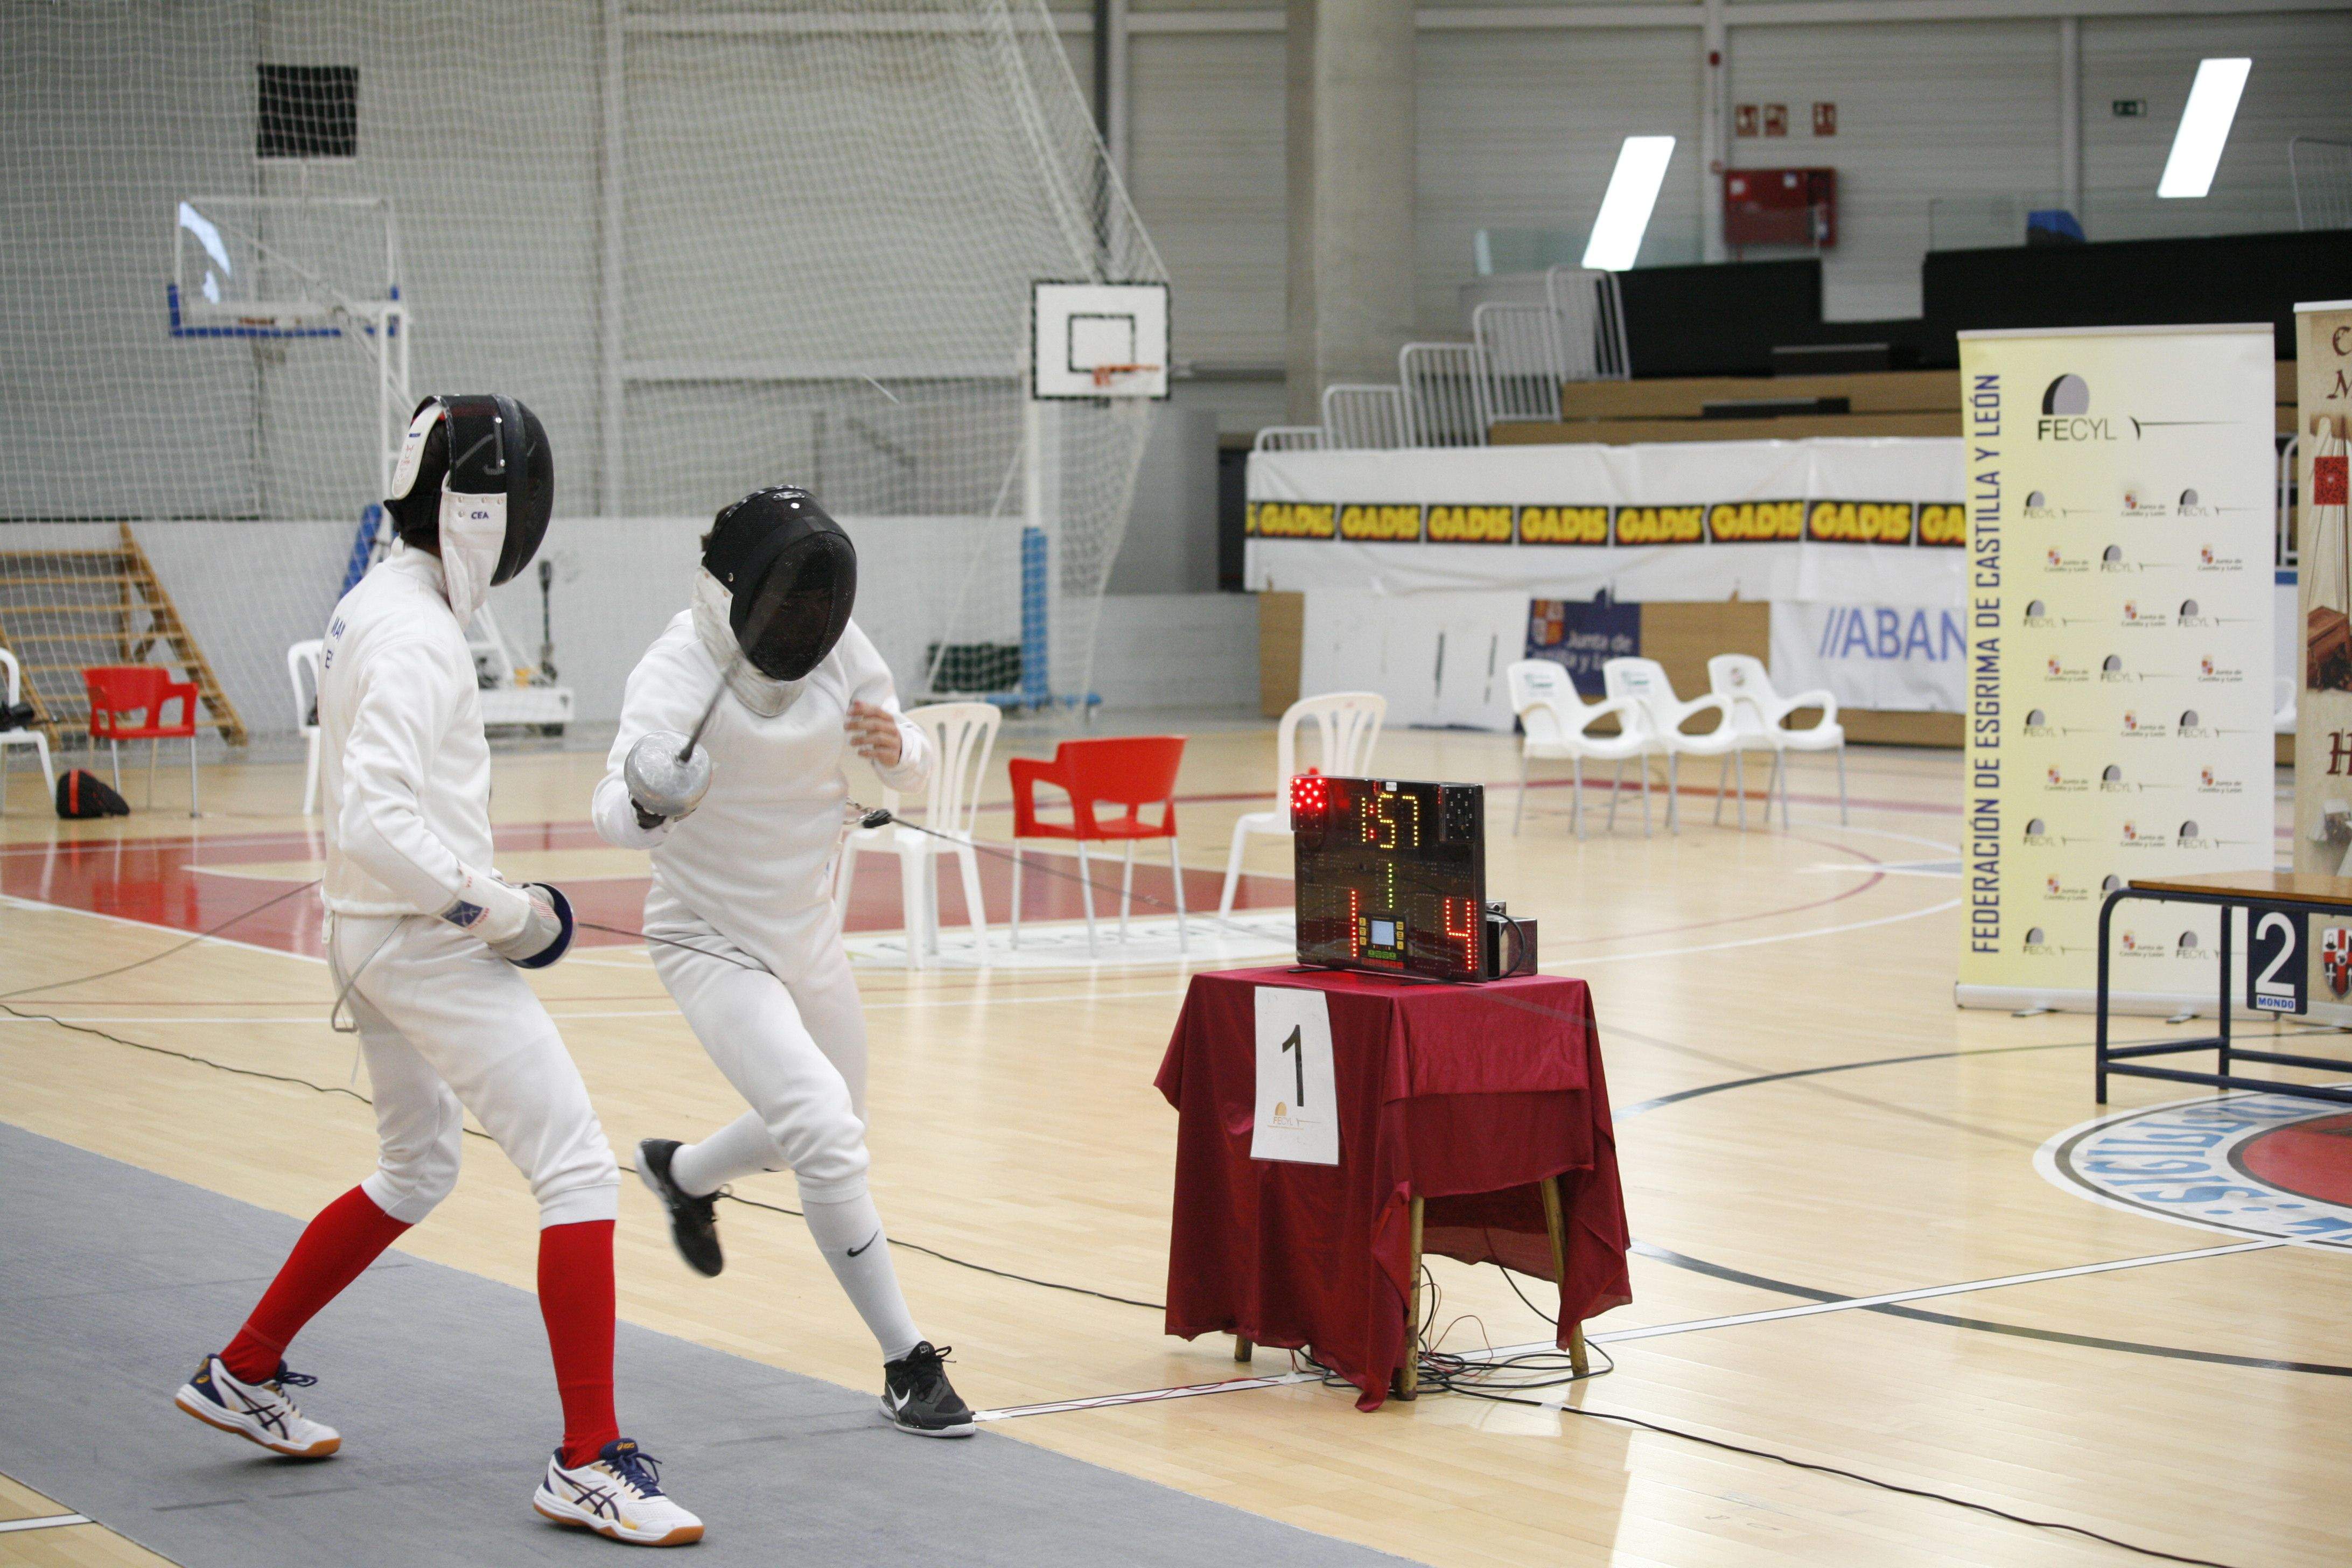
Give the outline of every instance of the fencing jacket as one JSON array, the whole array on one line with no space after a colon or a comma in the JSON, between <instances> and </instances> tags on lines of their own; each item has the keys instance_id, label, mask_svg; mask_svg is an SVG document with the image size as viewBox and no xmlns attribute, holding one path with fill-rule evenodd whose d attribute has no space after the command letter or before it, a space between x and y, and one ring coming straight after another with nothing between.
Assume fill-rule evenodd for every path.
<instances>
[{"instance_id":1,"label":"fencing jacket","mask_svg":"<svg viewBox=\"0 0 2352 1568\"><path fill-rule=\"evenodd\" d=\"M485 913L464 923L489 940L515 933L529 917L525 897L491 879L490 766L474 666L465 633L446 599L441 562L402 543L336 605L323 645L318 699L325 810L326 866L321 892L330 910L353 916L467 914L467 904Z\"/></svg>"},{"instance_id":2,"label":"fencing jacket","mask_svg":"<svg viewBox=\"0 0 2352 1568\"><path fill-rule=\"evenodd\" d=\"M841 768L851 749L844 728L852 700L899 713L889 669L855 620L788 707L764 718L730 695L719 701L702 737L714 770L709 793L694 814L649 830L638 826L621 770L630 748L650 730L688 734L721 681L721 669L696 632L690 612L681 612L653 644L629 677L618 729L592 812L600 836L611 845L651 849L656 896L667 892L730 940L772 965L798 966L818 931L830 932L828 868L838 845L849 788ZM933 760L926 732L900 716L901 759L895 767L876 770L887 788L908 793L924 786Z\"/></svg>"}]
</instances>

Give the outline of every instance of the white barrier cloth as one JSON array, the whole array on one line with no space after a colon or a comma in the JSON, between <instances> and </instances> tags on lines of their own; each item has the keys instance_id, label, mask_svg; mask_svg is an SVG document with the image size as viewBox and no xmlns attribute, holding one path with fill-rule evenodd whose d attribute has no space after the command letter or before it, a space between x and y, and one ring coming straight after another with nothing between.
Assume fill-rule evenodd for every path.
<instances>
[{"instance_id":1,"label":"white barrier cloth","mask_svg":"<svg viewBox=\"0 0 2352 1568\"><path fill-rule=\"evenodd\" d=\"M1522 589L1534 598L1697 599L1727 598L1958 605L1965 572L1962 443L1949 438L1819 439L1606 446L1558 444L1465 448L1251 453L1245 579L1252 590L1359 589L1381 594Z\"/></svg>"},{"instance_id":2,"label":"white barrier cloth","mask_svg":"<svg viewBox=\"0 0 2352 1568\"><path fill-rule=\"evenodd\" d=\"M1961 712L1968 643L1964 615L1957 605L1916 606L1860 603L1777 602L1771 606L1770 666L1772 683L1782 693L1827 689L1843 707L1880 710Z\"/></svg>"}]
</instances>

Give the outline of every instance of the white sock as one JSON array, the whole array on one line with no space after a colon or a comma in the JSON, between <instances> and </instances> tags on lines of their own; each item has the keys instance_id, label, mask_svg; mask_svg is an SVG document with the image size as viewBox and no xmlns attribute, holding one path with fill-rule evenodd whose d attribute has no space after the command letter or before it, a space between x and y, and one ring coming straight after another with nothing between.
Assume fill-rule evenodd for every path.
<instances>
[{"instance_id":1,"label":"white sock","mask_svg":"<svg viewBox=\"0 0 2352 1568\"><path fill-rule=\"evenodd\" d=\"M878 1214L869 1196L862 1195L845 1202L803 1201L807 1225L828 1265L881 1347L886 1362L902 1358L922 1340L901 1295Z\"/></svg>"},{"instance_id":2,"label":"white sock","mask_svg":"<svg viewBox=\"0 0 2352 1568\"><path fill-rule=\"evenodd\" d=\"M714 1193L731 1181L783 1167L779 1151L764 1122L755 1111L747 1114L699 1142L680 1148L673 1156L670 1171L674 1182L689 1195L703 1196Z\"/></svg>"}]
</instances>

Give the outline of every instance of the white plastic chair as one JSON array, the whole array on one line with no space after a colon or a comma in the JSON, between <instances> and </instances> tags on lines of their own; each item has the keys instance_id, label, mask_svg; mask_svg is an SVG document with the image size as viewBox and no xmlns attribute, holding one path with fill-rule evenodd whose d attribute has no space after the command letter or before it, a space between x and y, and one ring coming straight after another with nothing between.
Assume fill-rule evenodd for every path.
<instances>
[{"instance_id":1,"label":"white plastic chair","mask_svg":"<svg viewBox=\"0 0 2352 1568\"><path fill-rule=\"evenodd\" d=\"M1783 699L1776 692L1763 661L1746 655L1719 655L1708 660L1710 684L1715 693L1732 701L1736 721L1744 729L1757 725L1775 752L1775 778L1780 796L1783 827L1790 826L1785 752L1836 752L1839 780L1841 826L1849 823L1843 731L1839 721L1836 697L1826 689L1809 689ZM1787 722L1791 713L1808 708L1821 708L1822 716L1811 726L1795 729ZM1770 794L1768 789L1767 819L1769 824Z\"/></svg>"},{"instance_id":2,"label":"white plastic chair","mask_svg":"<svg viewBox=\"0 0 2352 1568\"><path fill-rule=\"evenodd\" d=\"M1667 824L1670 832L1678 832L1678 761L1681 754L1718 758L1727 769L1740 747L1740 737L1732 726L1730 704L1713 693L1685 701L1676 696L1662 667L1654 660L1633 658L1610 658L1603 666L1604 688L1609 698L1628 701L1643 708L1654 749L1664 752L1669 763ZM1685 733L1681 725L1706 710L1719 714L1717 729L1701 733Z\"/></svg>"},{"instance_id":3,"label":"white plastic chair","mask_svg":"<svg viewBox=\"0 0 2352 1568\"><path fill-rule=\"evenodd\" d=\"M287 662L299 731L307 737L308 753L302 816L314 814L320 778L321 754L320 729L317 721L317 699L322 665L322 639L311 639L294 643L288 648Z\"/></svg>"},{"instance_id":4,"label":"white plastic chair","mask_svg":"<svg viewBox=\"0 0 2352 1568\"><path fill-rule=\"evenodd\" d=\"M1710 659L1708 668L1711 692L1729 703L1726 724L1738 739L1730 759L1738 791L1738 826L1746 831L1745 754L1751 750L1768 753L1772 764L1768 779L1764 817L1769 829L1774 792L1781 778L1781 750L1775 727L1767 711L1778 700L1770 695L1769 682L1759 661L1747 656L1723 655ZM1719 826L1724 793L1720 769L1714 822Z\"/></svg>"},{"instance_id":5,"label":"white plastic chair","mask_svg":"<svg viewBox=\"0 0 2352 1568\"><path fill-rule=\"evenodd\" d=\"M35 748L49 794L54 796L56 784L55 773L46 733L30 726L0 730L0 812L5 812L5 764L8 747L29 745ZM21 673L18 662L13 654L0 647L0 671L5 671L5 700L10 706L21 701Z\"/></svg>"},{"instance_id":6,"label":"white plastic chair","mask_svg":"<svg viewBox=\"0 0 2352 1568\"><path fill-rule=\"evenodd\" d=\"M1385 717L1386 698L1371 691L1344 691L1300 699L1285 711L1277 731L1277 790L1274 809L1245 814L1235 822L1218 910L1220 919L1231 915L1249 834L1286 835L1291 832L1287 792L1290 781L1300 770L1296 737L1303 721L1313 720L1320 743L1318 767L1328 776L1364 776Z\"/></svg>"},{"instance_id":7,"label":"white plastic chair","mask_svg":"<svg viewBox=\"0 0 2352 1568\"><path fill-rule=\"evenodd\" d=\"M936 751L922 823L927 831L898 824L853 830L844 841L836 861L834 893L837 926L845 920L856 858L861 849L893 849L899 857L908 969L924 967L927 956L940 951L936 859L951 855L958 862L977 960L987 962L988 932L972 837L980 793L1003 714L992 702L956 702L917 707L904 715L928 733ZM900 801L897 792L885 789L881 804L895 812Z\"/></svg>"},{"instance_id":8,"label":"white plastic chair","mask_svg":"<svg viewBox=\"0 0 2352 1568\"><path fill-rule=\"evenodd\" d=\"M1623 761L1644 757L1656 747L1646 731L1646 714L1638 706L1620 700L1586 704L1576 691L1566 668L1553 660L1528 659L1512 664L1505 672L1511 700L1524 731L1520 784L1513 823L1514 836L1520 830L1531 761L1568 759L1574 765L1571 820L1576 836L1580 839L1584 760L1617 762L1621 779ZM1593 735L1588 726L1610 713L1619 718L1620 730L1616 735ZM1648 768L1643 764L1644 834L1650 832ZM1609 827L1612 831L1619 791L1612 788Z\"/></svg>"}]
</instances>

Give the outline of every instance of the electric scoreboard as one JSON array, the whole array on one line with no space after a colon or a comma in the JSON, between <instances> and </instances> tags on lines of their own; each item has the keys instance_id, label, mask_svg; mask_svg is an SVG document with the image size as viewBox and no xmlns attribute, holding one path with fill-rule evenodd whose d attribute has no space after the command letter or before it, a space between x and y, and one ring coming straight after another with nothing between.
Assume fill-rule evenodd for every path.
<instances>
[{"instance_id":1,"label":"electric scoreboard","mask_svg":"<svg viewBox=\"0 0 2352 1568\"><path fill-rule=\"evenodd\" d=\"M1349 778L1308 773L1291 780L1290 805L1294 832L1298 954L1300 963L1456 980L1481 980L1496 974L1485 892L1483 786L1471 784Z\"/></svg>"}]
</instances>

